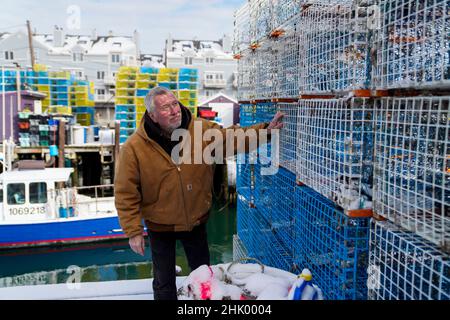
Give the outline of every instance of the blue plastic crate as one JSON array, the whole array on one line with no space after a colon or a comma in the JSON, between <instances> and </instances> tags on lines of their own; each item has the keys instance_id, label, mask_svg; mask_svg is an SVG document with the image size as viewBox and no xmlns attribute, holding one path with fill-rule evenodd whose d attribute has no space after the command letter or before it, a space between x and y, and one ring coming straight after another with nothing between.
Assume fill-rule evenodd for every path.
<instances>
[{"instance_id":1,"label":"blue plastic crate","mask_svg":"<svg viewBox=\"0 0 450 320\"><path fill-rule=\"evenodd\" d=\"M120 131L120 136L127 136L127 137L131 135L135 132L135 129L133 128L122 128L121 126Z\"/></svg>"},{"instance_id":2,"label":"blue plastic crate","mask_svg":"<svg viewBox=\"0 0 450 320\"><path fill-rule=\"evenodd\" d=\"M140 72L142 73L149 74L157 74L159 73L159 69L158 68L150 67L144 67L144 66L140 68Z\"/></svg>"},{"instance_id":3,"label":"blue plastic crate","mask_svg":"<svg viewBox=\"0 0 450 320\"><path fill-rule=\"evenodd\" d=\"M148 89L137 89L136 92L136 96L140 97L144 97L148 94L150 90Z\"/></svg>"},{"instance_id":4,"label":"blue plastic crate","mask_svg":"<svg viewBox=\"0 0 450 320\"><path fill-rule=\"evenodd\" d=\"M450 300L450 255L440 251L437 246L414 233L404 230L388 221L381 222L373 221L371 225L370 246L370 261L369 270L371 274L368 281L369 287L368 298L372 300Z\"/></svg>"},{"instance_id":5,"label":"blue plastic crate","mask_svg":"<svg viewBox=\"0 0 450 320\"><path fill-rule=\"evenodd\" d=\"M136 113L116 113L116 120L136 120Z\"/></svg>"},{"instance_id":6,"label":"blue plastic crate","mask_svg":"<svg viewBox=\"0 0 450 320\"><path fill-rule=\"evenodd\" d=\"M116 105L115 110L116 113L120 113L123 112L128 113L137 111L135 106L123 105Z\"/></svg>"},{"instance_id":7,"label":"blue plastic crate","mask_svg":"<svg viewBox=\"0 0 450 320\"><path fill-rule=\"evenodd\" d=\"M294 250L294 261L299 270L309 268L314 276L315 282L322 290L326 299L339 300L358 300L367 298L367 270L368 266L370 218L349 218L328 199L308 187L296 187L296 200L298 209L296 214Z\"/></svg>"},{"instance_id":8,"label":"blue plastic crate","mask_svg":"<svg viewBox=\"0 0 450 320\"><path fill-rule=\"evenodd\" d=\"M130 121L126 120L122 120L121 122L120 120L120 128L123 129L121 128L128 129L136 129L136 121L134 120Z\"/></svg>"}]
</instances>

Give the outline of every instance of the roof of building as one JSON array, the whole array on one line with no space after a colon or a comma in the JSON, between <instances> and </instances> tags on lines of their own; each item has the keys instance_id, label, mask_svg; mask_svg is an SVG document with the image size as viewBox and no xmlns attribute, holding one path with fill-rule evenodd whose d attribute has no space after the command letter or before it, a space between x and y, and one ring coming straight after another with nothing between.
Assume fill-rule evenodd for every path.
<instances>
[{"instance_id":1,"label":"roof of building","mask_svg":"<svg viewBox=\"0 0 450 320\"><path fill-rule=\"evenodd\" d=\"M223 43L222 39L218 41L206 40L172 40L172 48L168 48L167 57L178 57L187 56L202 57L206 57L210 56L218 58L233 59L233 53L224 52L223 47Z\"/></svg>"},{"instance_id":2,"label":"roof of building","mask_svg":"<svg viewBox=\"0 0 450 320\"><path fill-rule=\"evenodd\" d=\"M214 96L209 98L204 101L201 101L199 104L199 106L204 106L211 102L218 99L218 98L222 97L226 100L227 100L231 103L238 104L238 102L236 99L232 98L221 92ZM220 102L223 103L225 102Z\"/></svg>"},{"instance_id":3,"label":"roof of building","mask_svg":"<svg viewBox=\"0 0 450 320\"><path fill-rule=\"evenodd\" d=\"M143 66L155 67L156 68L164 68L164 62L163 55L155 54L141 54L140 59L141 62Z\"/></svg>"},{"instance_id":4,"label":"roof of building","mask_svg":"<svg viewBox=\"0 0 450 320\"><path fill-rule=\"evenodd\" d=\"M86 54L97 55L106 55L112 52L117 52L119 53L126 52L134 53L136 49L136 45L131 37L119 36L100 36L94 39L89 36L79 35L64 35L64 42L62 47L56 47L54 44L54 36L50 34L41 34L33 36L35 39L47 47L51 53L60 54L70 54L74 51L81 50Z\"/></svg>"},{"instance_id":5,"label":"roof of building","mask_svg":"<svg viewBox=\"0 0 450 320\"><path fill-rule=\"evenodd\" d=\"M81 35L75 35L63 34L63 46L55 46L54 34L34 34L33 39L46 48L49 52L55 54L71 54L75 51L83 51L84 54L91 55L107 55L112 52L136 54L136 45L132 37L126 36L114 36L110 35L106 36L99 36L95 38L91 36ZM14 34L8 33L0 33L0 42L8 38ZM24 33L23 31L19 31L16 33Z\"/></svg>"}]
</instances>

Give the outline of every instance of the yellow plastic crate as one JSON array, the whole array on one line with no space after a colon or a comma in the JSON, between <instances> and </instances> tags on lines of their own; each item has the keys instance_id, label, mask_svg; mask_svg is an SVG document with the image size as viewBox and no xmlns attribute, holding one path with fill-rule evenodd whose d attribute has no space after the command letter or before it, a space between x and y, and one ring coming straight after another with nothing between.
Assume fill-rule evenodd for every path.
<instances>
[{"instance_id":1,"label":"yellow plastic crate","mask_svg":"<svg viewBox=\"0 0 450 320\"><path fill-rule=\"evenodd\" d=\"M134 88L136 87L136 83L135 81L131 81L123 80L121 81L117 81L116 83L116 87L117 89L122 88Z\"/></svg>"},{"instance_id":2,"label":"yellow plastic crate","mask_svg":"<svg viewBox=\"0 0 450 320\"><path fill-rule=\"evenodd\" d=\"M33 70L35 72L45 72L49 69L48 68L46 65L42 64L35 64Z\"/></svg>"},{"instance_id":3,"label":"yellow plastic crate","mask_svg":"<svg viewBox=\"0 0 450 320\"><path fill-rule=\"evenodd\" d=\"M66 79L70 79L70 72L68 71L52 71L50 72L49 73L49 78Z\"/></svg>"},{"instance_id":4,"label":"yellow plastic crate","mask_svg":"<svg viewBox=\"0 0 450 320\"><path fill-rule=\"evenodd\" d=\"M121 66L119 69L119 74L122 73L135 73L139 71L138 67L128 66Z\"/></svg>"},{"instance_id":5,"label":"yellow plastic crate","mask_svg":"<svg viewBox=\"0 0 450 320\"><path fill-rule=\"evenodd\" d=\"M182 99L189 99L190 97L190 91L188 90L179 90L178 93L179 98Z\"/></svg>"},{"instance_id":6,"label":"yellow plastic crate","mask_svg":"<svg viewBox=\"0 0 450 320\"><path fill-rule=\"evenodd\" d=\"M51 106L48 108L50 113L63 114L72 114L72 107L68 106L61 106L57 105L55 106Z\"/></svg>"},{"instance_id":7,"label":"yellow plastic crate","mask_svg":"<svg viewBox=\"0 0 450 320\"><path fill-rule=\"evenodd\" d=\"M137 112L136 115L136 122L139 123L143 117L145 113L143 112Z\"/></svg>"},{"instance_id":8,"label":"yellow plastic crate","mask_svg":"<svg viewBox=\"0 0 450 320\"><path fill-rule=\"evenodd\" d=\"M159 74L177 74L179 73L179 69L177 68L162 68L159 70Z\"/></svg>"},{"instance_id":9,"label":"yellow plastic crate","mask_svg":"<svg viewBox=\"0 0 450 320\"><path fill-rule=\"evenodd\" d=\"M198 103L197 99L180 99L180 101L184 106L189 107L196 107Z\"/></svg>"},{"instance_id":10,"label":"yellow plastic crate","mask_svg":"<svg viewBox=\"0 0 450 320\"><path fill-rule=\"evenodd\" d=\"M145 98L143 97L137 97L135 98L136 104L136 106L145 106Z\"/></svg>"},{"instance_id":11,"label":"yellow plastic crate","mask_svg":"<svg viewBox=\"0 0 450 320\"><path fill-rule=\"evenodd\" d=\"M135 98L118 97L116 97L116 104L123 105L135 105Z\"/></svg>"},{"instance_id":12,"label":"yellow plastic crate","mask_svg":"<svg viewBox=\"0 0 450 320\"><path fill-rule=\"evenodd\" d=\"M137 80L150 80L150 74L140 73L138 74L137 75Z\"/></svg>"},{"instance_id":13,"label":"yellow plastic crate","mask_svg":"<svg viewBox=\"0 0 450 320\"><path fill-rule=\"evenodd\" d=\"M198 108L196 107L188 107L188 108L191 112L194 118L197 118L197 112Z\"/></svg>"},{"instance_id":14,"label":"yellow plastic crate","mask_svg":"<svg viewBox=\"0 0 450 320\"><path fill-rule=\"evenodd\" d=\"M138 106L137 104L136 108L136 112L139 113L145 113L146 109L145 105L143 106Z\"/></svg>"},{"instance_id":15,"label":"yellow plastic crate","mask_svg":"<svg viewBox=\"0 0 450 320\"><path fill-rule=\"evenodd\" d=\"M125 88L119 88L121 89L117 89L116 96L119 97L134 97L135 95L135 89Z\"/></svg>"},{"instance_id":16,"label":"yellow plastic crate","mask_svg":"<svg viewBox=\"0 0 450 320\"><path fill-rule=\"evenodd\" d=\"M120 74L120 72L117 76L117 80L126 80L135 81L136 79L136 75L134 74L128 74L124 73Z\"/></svg>"},{"instance_id":17,"label":"yellow plastic crate","mask_svg":"<svg viewBox=\"0 0 450 320\"><path fill-rule=\"evenodd\" d=\"M168 82L170 81L170 77L169 74L158 74L157 78L157 82Z\"/></svg>"},{"instance_id":18,"label":"yellow plastic crate","mask_svg":"<svg viewBox=\"0 0 450 320\"><path fill-rule=\"evenodd\" d=\"M50 86L48 85L36 85L37 90L40 92L49 92L50 90Z\"/></svg>"}]
</instances>

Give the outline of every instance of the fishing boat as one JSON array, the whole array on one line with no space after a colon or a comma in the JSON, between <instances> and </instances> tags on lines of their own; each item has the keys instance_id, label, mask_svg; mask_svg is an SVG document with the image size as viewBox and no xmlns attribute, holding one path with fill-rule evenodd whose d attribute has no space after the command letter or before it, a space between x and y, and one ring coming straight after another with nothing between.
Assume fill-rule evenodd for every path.
<instances>
[{"instance_id":1,"label":"fishing boat","mask_svg":"<svg viewBox=\"0 0 450 320\"><path fill-rule=\"evenodd\" d=\"M13 169L10 162L3 160L5 171L0 174L0 249L59 244L67 244L105 240L125 237L119 223L114 203L113 185L108 185L84 187L68 187L68 181L74 168L49 168L31 161Z\"/></svg>"}]
</instances>

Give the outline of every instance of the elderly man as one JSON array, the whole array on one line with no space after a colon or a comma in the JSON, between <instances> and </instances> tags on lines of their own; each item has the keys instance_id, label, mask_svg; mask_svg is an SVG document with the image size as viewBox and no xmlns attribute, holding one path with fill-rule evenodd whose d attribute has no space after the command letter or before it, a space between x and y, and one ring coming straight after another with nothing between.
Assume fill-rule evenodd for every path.
<instances>
[{"instance_id":1,"label":"elderly man","mask_svg":"<svg viewBox=\"0 0 450 320\"><path fill-rule=\"evenodd\" d=\"M179 142L170 140L175 129L185 129L190 135L187 139L195 140L194 131L194 122L201 122L203 132L208 129L219 129L225 137L225 131L215 123L201 119L194 119L189 110L180 103L170 90L157 86L144 98L147 111L138 129L121 148L119 162L115 179L115 203L123 230L129 239L130 248L137 254L144 255L145 246L142 221L146 224L150 242L153 266L153 287L155 300L177 300L175 258L176 240L181 240L191 271L204 264L210 265L210 258L206 230L206 223L212 203L213 166L205 163L197 164L180 163L171 157L172 151ZM280 128L282 114L277 114L270 124L264 123L248 127L258 130L263 128L272 129Z\"/></svg>"}]
</instances>

